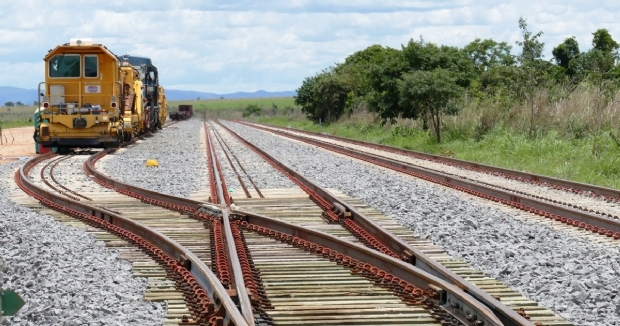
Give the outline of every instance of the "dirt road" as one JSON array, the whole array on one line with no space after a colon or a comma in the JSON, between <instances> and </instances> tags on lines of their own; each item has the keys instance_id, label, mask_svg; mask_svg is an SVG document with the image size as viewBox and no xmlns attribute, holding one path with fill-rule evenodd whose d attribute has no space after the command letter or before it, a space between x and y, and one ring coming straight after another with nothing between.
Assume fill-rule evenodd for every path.
<instances>
[{"instance_id":1,"label":"dirt road","mask_svg":"<svg viewBox=\"0 0 620 326\"><path fill-rule=\"evenodd\" d=\"M33 125L28 127L2 129L2 142L0 145L0 164L13 160L18 157L28 156L32 156L36 155L33 137L34 129Z\"/></svg>"}]
</instances>

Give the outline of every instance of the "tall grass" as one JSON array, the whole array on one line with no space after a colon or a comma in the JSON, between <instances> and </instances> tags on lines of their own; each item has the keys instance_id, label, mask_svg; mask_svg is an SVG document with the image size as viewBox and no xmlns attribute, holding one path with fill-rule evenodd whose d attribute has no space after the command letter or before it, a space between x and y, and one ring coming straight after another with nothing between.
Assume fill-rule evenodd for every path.
<instances>
[{"instance_id":1,"label":"tall grass","mask_svg":"<svg viewBox=\"0 0 620 326\"><path fill-rule=\"evenodd\" d=\"M34 116L35 107L29 106L16 106L14 107L0 107L0 127L5 128L9 128L26 126L33 125L32 120Z\"/></svg>"}]
</instances>

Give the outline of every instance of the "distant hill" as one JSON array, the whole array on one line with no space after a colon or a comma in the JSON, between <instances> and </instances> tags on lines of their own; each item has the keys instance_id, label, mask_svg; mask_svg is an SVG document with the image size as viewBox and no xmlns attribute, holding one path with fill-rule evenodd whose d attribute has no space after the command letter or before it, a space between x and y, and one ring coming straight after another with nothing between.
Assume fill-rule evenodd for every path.
<instances>
[{"instance_id":1,"label":"distant hill","mask_svg":"<svg viewBox=\"0 0 620 326\"><path fill-rule=\"evenodd\" d=\"M12 87L4 86L0 86L0 106L4 106L5 102L11 102L15 103L17 102L21 102L26 105L32 105L37 99L37 89L27 89Z\"/></svg>"},{"instance_id":2,"label":"distant hill","mask_svg":"<svg viewBox=\"0 0 620 326\"><path fill-rule=\"evenodd\" d=\"M219 94L202 92L178 90L165 90L166 96L168 100L194 100L198 98L203 99L218 99L222 97L229 99L248 98L284 97L289 97L297 95L295 91L269 92L261 90L254 92L240 92L225 94ZM0 86L0 106L3 106L7 102L21 102L27 105L32 105L37 99L37 89L27 89L5 86Z\"/></svg>"}]
</instances>

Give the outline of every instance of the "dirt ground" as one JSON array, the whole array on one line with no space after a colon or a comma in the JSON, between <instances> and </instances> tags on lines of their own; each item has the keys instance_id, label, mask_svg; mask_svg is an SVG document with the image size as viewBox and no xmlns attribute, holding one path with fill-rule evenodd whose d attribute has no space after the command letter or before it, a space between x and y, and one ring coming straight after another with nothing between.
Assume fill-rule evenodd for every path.
<instances>
[{"instance_id":1,"label":"dirt ground","mask_svg":"<svg viewBox=\"0 0 620 326\"><path fill-rule=\"evenodd\" d=\"M30 156L36 155L34 141L33 139L34 127L30 126L31 127L26 127L2 129L2 141L0 145L0 164L12 161L19 157Z\"/></svg>"}]
</instances>

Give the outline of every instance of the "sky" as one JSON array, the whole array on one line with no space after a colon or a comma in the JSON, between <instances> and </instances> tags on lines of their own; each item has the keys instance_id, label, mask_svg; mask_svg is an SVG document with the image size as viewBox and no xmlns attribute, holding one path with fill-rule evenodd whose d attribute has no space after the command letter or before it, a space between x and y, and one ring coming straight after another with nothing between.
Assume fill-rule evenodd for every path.
<instances>
[{"instance_id":1,"label":"sky","mask_svg":"<svg viewBox=\"0 0 620 326\"><path fill-rule=\"evenodd\" d=\"M297 89L305 78L343 61L348 55L375 44L398 49L410 40L420 38L438 44L462 47L477 38L504 41L513 46L513 53L519 53L515 43L521 36L518 26L519 16L527 19L529 30L535 33L542 30L541 41L545 43L545 59L552 60L551 50L568 37L575 36L583 52L591 48L592 33L601 28L607 28L614 39L620 42L620 1L545 1L517 0L513 1L467 0L444 1L294 0L283 1L133 0L22 0L18 1L0 0L0 85L34 89L44 78L43 57L49 50L74 38L92 38L94 43L103 44L117 55L128 54L150 57L159 70L160 82L166 89L187 90L217 93L268 91L289 91Z\"/></svg>"}]
</instances>

